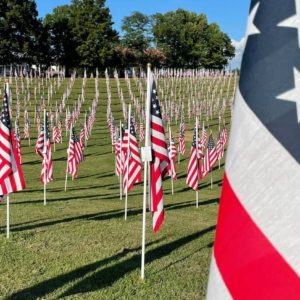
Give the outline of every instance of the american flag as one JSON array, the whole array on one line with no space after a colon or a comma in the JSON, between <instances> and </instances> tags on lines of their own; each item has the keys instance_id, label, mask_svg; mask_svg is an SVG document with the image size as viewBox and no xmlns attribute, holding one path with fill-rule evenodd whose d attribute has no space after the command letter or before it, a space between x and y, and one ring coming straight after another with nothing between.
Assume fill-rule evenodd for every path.
<instances>
[{"instance_id":1,"label":"american flag","mask_svg":"<svg viewBox=\"0 0 300 300\"><path fill-rule=\"evenodd\" d=\"M81 126L80 137L80 144L82 149L86 148L85 147L85 140L86 134L85 130L86 131L84 126Z\"/></svg>"},{"instance_id":2,"label":"american flag","mask_svg":"<svg viewBox=\"0 0 300 300\"><path fill-rule=\"evenodd\" d=\"M206 154L204 158L203 169L202 168L203 177L204 177L211 171L218 159L218 157L216 147L213 138L212 134L210 134L206 151Z\"/></svg>"},{"instance_id":3,"label":"american flag","mask_svg":"<svg viewBox=\"0 0 300 300\"><path fill-rule=\"evenodd\" d=\"M141 176L142 167L139 150L137 141L136 136L135 128L131 117L130 127L128 133L128 129L126 129L127 137L126 143L127 147L123 147L124 151L124 176L123 185L124 193L129 192L132 188L136 182L140 182L142 181ZM129 168L127 170L127 166L128 164ZM127 181L127 176L128 178L128 184ZM128 141L129 143L129 148L128 145Z\"/></svg>"},{"instance_id":4,"label":"american flag","mask_svg":"<svg viewBox=\"0 0 300 300\"><path fill-rule=\"evenodd\" d=\"M118 130L117 129L117 134L116 136L117 140L115 149L116 157L116 175L119 177L123 172L124 161L124 157L122 147L122 142L121 131L122 129Z\"/></svg>"},{"instance_id":5,"label":"american flag","mask_svg":"<svg viewBox=\"0 0 300 300\"><path fill-rule=\"evenodd\" d=\"M29 139L30 137L30 121L29 123L28 113L26 109L25 113L25 117L24 132L24 139Z\"/></svg>"},{"instance_id":6,"label":"american flag","mask_svg":"<svg viewBox=\"0 0 300 300\"><path fill-rule=\"evenodd\" d=\"M47 116L47 114L44 122L44 126L41 127L40 133L38 137L35 150L38 155L43 159L42 165L42 169L40 179L42 183L48 183L53 180L53 166L51 149L50 132L48 124ZM45 128L46 130L43 129Z\"/></svg>"},{"instance_id":7,"label":"american flag","mask_svg":"<svg viewBox=\"0 0 300 300\"><path fill-rule=\"evenodd\" d=\"M145 135L144 124L142 121L140 124L140 142L143 142L145 138Z\"/></svg>"},{"instance_id":8,"label":"american flag","mask_svg":"<svg viewBox=\"0 0 300 300\"><path fill-rule=\"evenodd\" d=\"M228 137L228 135L226 127L224 127L221 134L222 138L222 142L223 146L227 143Z\"/></svg>"},{"instance_id":9,"label":"american flag","mask_svg":"<svg viewBox=\"0 0 300 300\"><path fill-rule=\"evenodd\" d=\"M173 177L174 180L177 180L176 164L176 160L177 154L175 143L173 137L171 137L170 146L169 144L168 150L169 154L170 164L169 176Z\"/></svg>"},{"instance_id":10,"label":"american flag","mask_svg":"<svg viewBox=\"0 0 300 300\"><path fill-rule=\"evenodd\" d=\"M189 187L196 191L198 190L198 185L199 179L203 178L202 177L200 165L200 157L196 147L197 141L197 130L195 127L194 131L193 140L191 151L190 154L190 158L187 173L187 177L186 182ZM199 141L198 143L198 151L199 149Z\"/></svg>"},{"instance_id":11,"label":"american flag","mask_svg":"<svg viewBox=\"0 0 300 300\"><path fill-rule=\"evenodd\" d=\"M151 209L153 216L153 228L154 232L157 232L162 224L164 219L164 213L163 196L162 181L163 177L167 174L170 168L170 163L169 159L168 152L162 118L160 107L157 95L156 84L152 78L151 105L150 118L151 138L151 142L153 159L150 165L151 191Z\"/></svg>"},{"instance_id":12,"label":"american flag","mask_svg":"<svg viewBox=\"0 0 300 300\"><path fill-rule=\"evenodd\" d=\"M71 127L71 123L72 119L71 121L72 117L71 114L68 110L68 112L66 112L66 116L65 125L67 131L70 131Z\"/></svg>"},{"instance_id":13,"label":"american flag","mask_svg":"<svg viewBox=\"0 0 300 300\"><path fill-rule=\"evenodd\" d=\"M20 134L19 123L16 119L15 124L15 138L17 151L19 158L21 164L22 164L21 147L21 139Z\"/></svg>"},{"instance_id":14,"label":"american flag","mask_svg":"<svg viewBox=\"0 0 300 300\"><path fill-rule=\"evenodd\" d=\"M72 133L70 139L69 146L67 151L68 155L68 168L67 172L74 178L78 177L77 176L78 168L79 163L83 161L84 157L83 155L83 151L79 140L76 134L75 128L73 126L72 129Z\"/></svg>"},{"instance_id":15,"label":"american flag","mask_svg":"<svg viewBox=\"0 0 300 300\"><path fill-rule=\"evenodd\" d=\"M11 127L11 122L9 112L9 100L7 95L5 92L1 114L0 125L0 190L0 195L5 195L19 191L25 189L25 182L16 146L14 133Z\"/></svg>"},{"instance_id":16,"label":"american flag","mask_svg":"<svg viewBox=\"0 0 300 300\"><path fill-rule=\"evenodd\" d=\"M179 143L178 150L180 154L184 155L185 153L185 125L184 116L182 115L180 127L179 136Z\"/></svg>"},{"instance_id":17,"label":"american flag","mask_svg":"<svg viewBox=\"0 0 300 300\"><path fill-rule=\"evenodd\" d=\"M12 151L11 132L12 134L11 126L9 108L8 96L5 94L1 113L0 132L0 185L4 180L6 177L12 173L12 161L11 163L12 157Z\"/></svg>"},{"instance_id":18,"label":"american flag","mask_svg":"<svg viewBox=\"0 0 300 300\"><path fill-rule=\"evenodd\" d=\"M218 139L216 148L218 159L221 160L223 158L224 154L224 148L222 136L221 132L219 132L218 135Z\"/></svg>"}]
</instances>

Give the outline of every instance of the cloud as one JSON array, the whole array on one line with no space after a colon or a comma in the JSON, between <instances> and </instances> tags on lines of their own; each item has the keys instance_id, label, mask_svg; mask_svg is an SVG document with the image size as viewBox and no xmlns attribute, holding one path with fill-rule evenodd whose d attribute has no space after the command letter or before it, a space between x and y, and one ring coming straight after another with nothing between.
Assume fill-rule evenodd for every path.
<instances>
[{"instance_id":1,"label":"cloud","mask_svg":"<svg viewBox=\"0 0 300 300\"><path fill-rule=\"evenodd\" d=\"M243 54L245 47L246 42L246 38L244 36L240 41L232 40L232 44L235 48L236 50L236 54L235 56L230 62L231 69L240 68Z\"/></svg>"}]
</instances>

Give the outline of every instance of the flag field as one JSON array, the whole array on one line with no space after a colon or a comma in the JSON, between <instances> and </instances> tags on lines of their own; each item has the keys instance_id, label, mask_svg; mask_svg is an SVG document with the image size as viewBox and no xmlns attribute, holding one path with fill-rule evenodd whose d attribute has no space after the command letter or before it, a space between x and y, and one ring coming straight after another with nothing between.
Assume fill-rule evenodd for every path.
<instances>
[{"instance_id":1,"label":"flag field","mask_svg":"<svg viewBox=\"0 0 300 300\"><path fill-rule=\"evenodd\" d=\"M140 279L143 183L135 185L128 195L128 219L124 221L124 199L120 200L118 177L114 173L115 158L112 152L111 138L107 124L107 95L105 79L99 79L99 100L94 127L85 149L85 160L79 167L77 180L68 179L68 190L64 191L67 156L68 138L63 124L63 144L56 144L56 151L52 151L54 180L47 185L47 206L43 206L43 186L40 181L41 160L35 153L35 144L38 134L36 127L33 121L35 105L33 94L27 106L31 123L30 133L31 147L26 140L22 140L22 164L27 187L24 191L10 196L10 207L11 237L7 240L5 235L6 213L5 201L0 204L0 260L1 264L0 287L0 299L190 299L204 299L206 291L212 249L224 168L224 157L221 161L221 170L217 163L212 173L213 185L211 190L211 178L209 174L199 185L199 209L195 204L195 191L186 186L186 175L193 135L194 119L189 122L186 116L186 152L177 166L178 181L174 181L174 195L171 194L171 181L168 177L163 183L164 194L165 220L159 232L154 234L152 228L152 216L147 213L146 246L146 281ZM85 98L79 119L84 122L84 112L88 110L95 95L95 79L87 79ZM122 109L118 95L115 80L111 78L110 83L112 91L112 109L117 125L122 115ZM81 91L82 79L77 77L66 106L72 108ZM60 100L69 78L65 80L51 101L54 112L55 102ZM217 115L212 118L210 123L216 143L219 120ZM177 148L180 121L171 124ZM129 103L128 88L124 80L120 79L126 102ZM23 138L23 112L21 107L20 123L21 135ZM230 114L228 110L226 124L229 129ZM13 110L15 110L16 102L14 97ZM132 82L133 92L137 87ZM81 131L77 123L77 133Z\"/></svg>"}]
</instances>

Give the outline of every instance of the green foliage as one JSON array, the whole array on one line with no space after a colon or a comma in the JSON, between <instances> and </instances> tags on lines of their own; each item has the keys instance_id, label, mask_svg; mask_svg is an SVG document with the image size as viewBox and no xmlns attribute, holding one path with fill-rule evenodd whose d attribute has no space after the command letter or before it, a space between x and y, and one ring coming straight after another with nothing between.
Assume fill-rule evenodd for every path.
<instances>
[{"instance_id":1,"label":"green foliage","mask_svg":"<svg viewBox=\"0 0 300 300\"><path fill-rule=\"evenodd\" d=\"M31 0L0 0L0 64L19 63L32 63L37 62L39 55L38 43L41 36L41 22L38 17L35 1Z\"/></svg>"},{"instance_id":2,"label":"green foliage","mask_svg":"<svg viewBox=\"0 0 300 300\"><path fill-rule=\"evenodd\" d=\"M154 40L157 48L162 50L166 57L166 63L169 67L192 68L202 67L207 68L214 68L218 69L223 68L234 55L234 49L231 45L229 37L221 31L217 24L208 24L206 16L202 14L199 14L180 9L174 12L169 12L165 14L157 14L153 16L153 28Z\"/></svg>"},{"instance_id":3,"label":"green foliage","mask_svg":"<svg viewBox=\"0 0 300 300\"><path fill-rule=\"evenodd\" d=\"M142 13L136 11L132 13L132 15L124 18L122 24L122 31L125 33L122 42L124 46L140 52L142 53L145 50L150 46L151 39L150 35L151 31L150 22L150 18Z\"/></svg>"},{"instance_id":4,"label":"green foliage","mask_svg":"<svg viewBox=\"0 0 300 300\"><path fill-rule=\"evenodd\" d=\"M71 22L71 7L67 5L63 5L65 6L60 6L54 9L53 13L46 16L44 20L44 25L45 31L49 32L49 37L50 53L52 62L65 66L67 70L71 67L75 66L79 62L79 58L76 52L76 44L73 36Z\"/></svg>"},{"instance_id":5,"label":"green foliage","mask_svg":"<svg viewBox=\"0 0 300 300\"><path fill-rule=\"evenodd\" d=\"M144 66L150 61L155 67L196 68L222 69L234 55L235 51L228 36L222 32L217 24L208 24L206 16L187 11L182 9L152 16L148 16L136 11L123 19L122 28L124 35L120 42L117 32L112 28L113 24L109 9L105 5L105 0L72 0L70 5L59 6L46 16L43 23L39 20L34 0L1 0L0 5L0 64L21 63L41 63L45 65L52 63L64 65L67 71L75 67L93 68L120 67Z\"/></svg>"},{"instance_id":6,"label":"green foliage","mask_svg":"<svg viewBox=\"0 0 300 300\"><path fill-rule=\"evenodd\" d=\"M105 0L73 0L71 6L71 16L70 21L73 37L76 44L76 51L80 59L79 64L80 66L85 67L97 66L104 67L112 61L115 46L118 41L118 33L111 27L113 26L109 9L105 7Z\"/></svg>"}]
</instances>

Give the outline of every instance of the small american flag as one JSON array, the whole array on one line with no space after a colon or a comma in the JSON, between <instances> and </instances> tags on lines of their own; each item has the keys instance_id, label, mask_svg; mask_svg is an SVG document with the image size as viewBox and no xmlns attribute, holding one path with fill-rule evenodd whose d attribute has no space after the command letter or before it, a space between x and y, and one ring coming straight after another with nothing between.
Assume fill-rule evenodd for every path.
<instances>
[{"instance_id":1,"label":"small american flag","mask_svg":"<svg viewBox=\"0 0 300 300\"><path fill-rule=\"evenodd\" d=\"M9 112L9 100L7 95L5 92L1 114L0 123L0 188L0 195L5 195L19 191L24 190L25 188L25 182L22 169L17 150L14 133L11 127L11 122Z\"/></svg>"},{"instance_id":2,"label":"small american flag","mask_svg":"<svg viewBox=\"0 0 300 300\"><path fill-rule=\"evenodd\" d=\"M76 134L75 128L73 126L72 128L72 133L70 139L69 146L67 151L68 155L68 173L74 178L78 177L77 176L79 163L83 161L84 157L82 148L80 144L80 142Z\"/></svg>"},{"instance_id":3,"label":"small american flag","mask_svg":"<svg viewBox=\"0 0 300 300\"><path fill-rule=\"evenodd\" d=\"M124 167L124 179L123 183L124 189L124 193L129 192L132 188L136 182L140 182L142 181L141 177L142 167L139 150L137 141L136 137L135 128L133 122L133 118L131 118L130 127L129 132L127 128L126 130L127 134L127 147L123 147L124 151L124 158L125 162ZM127 165L129 166L127 170ZM129 148L128 145L128 141L129 143ZM128 178L128 183L127 180L127 176Z\"/></svg>"},{"instance_id":4,"label":"small american flag","mask_svg":"<svg viewBox=\"0 0 300 300\"><path fill-rule=\"evenodd\" d=\"M51 147L50 134L48 122L47 118L47 114L44 122L44 126L42 126L38 137L35 150L36 150L36 154L37 154L43 159L42 168L40 179L42 183L48 183L53 180L53 167L52 154Z\"/></svg>"},{"instance_id":5,"label":"small american flag","mask_svg":"<svg viewBox=\"0 0 300 300\"><path fill-rule=\"evenodd\" d=\"M170 168L170 164L167 147L165 135L160 107L157 95L156 84L152 76L151 106L150 116L151 136L151 142L153 158L152 162L150 164L151 192L151 209L153 216L153 228L154 232L157 232L162 224L164 219L164 213L163 196L162 181L163 177L167 174Z\"/></svg>"},{"instance_id":6,"label":"small american flag","mask_svg":"<svg viewBox=\"0 0 300 300\"><path fill-rule=\"evenodd\" d=\"M185 124L184 115L182 115L180 126L179 137L179 143L178 150L180 154L184 155L185 153Z\"/></svg>"},{"instance_id":7,"label":"small american flag","mask_svg":"<svg viewBox=\"0 0 300 300\"><path fill-rule=\"evenodd\" d=\"M197 133L196 127L194 130L193 141L191 150L189 163L187 173L187 177L186 182L189 187L196 191L198 190L198 183L200 178L202 177L200 165L200 157L198 152L197 154L197 149L196 147L197 141L196 131ZM198 144L198 151L199 149L199 142Z\"/></svg>"},{"instance_id":8,"label":"small american flag","mask_svg":"<svg viewBox=\"0 0 300 300\"><path fill-rule=\"evenodd\" d=\"M210 134L206 151L206 154L204 158L203 169L202 168L203 177L205 177L213 168L218 159L218 157L216 147L213 138L212 134Z\"/></svg>"},{"instance_id":9,"label":"small american flag","mask_svg":"<svg viewBox=\"0 0 300 300\"><path fill-rule=\"evenodd\" d=\"M173 177L174 180L177 180L176 164L176 160L177 154L175 143L173 137L171 137L170 146L169 144L168 150L169 154L170 164L169 176Z\"/></svg>"}]
</instances>

